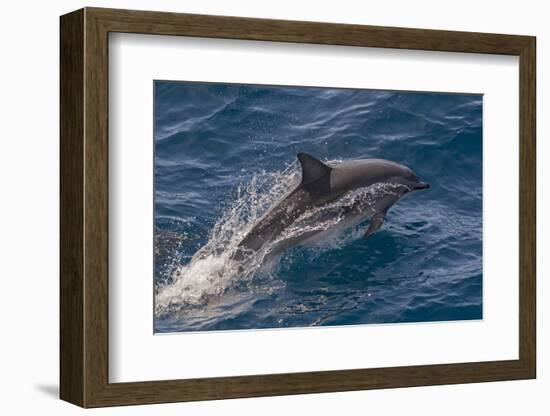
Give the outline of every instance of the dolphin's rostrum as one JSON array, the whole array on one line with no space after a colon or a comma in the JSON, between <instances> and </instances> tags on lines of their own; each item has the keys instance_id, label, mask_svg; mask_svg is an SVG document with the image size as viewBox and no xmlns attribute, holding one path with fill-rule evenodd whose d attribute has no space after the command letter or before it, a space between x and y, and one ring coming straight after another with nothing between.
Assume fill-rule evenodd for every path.
<instances>
[{"instance_id":1,"label":"dolphin's rostrum","mask_svg":"<svg viewBox=\"0 0 550 416\"><path fill-rule=\"evenodd\" d=\"M388 160L376 159L366 159L343 162L333 166L322 162L306 153L299 153L297 156L302 168L302 180L298 186L274 207L267 212L241 241L233 258L239 260L248 253L256 252L269 242L273 242L290 226L309 210L328 205L354 191L375 186L382 186L382 192L370 194L372 198L365 200L360 199L347 206L339 206L336 211L328 211L322 215L340 215L348 225L356 225L370 218L370 223L364 237L369 237L381 227L388 209L408 192L430 188L428 184L420 181L416 174L406 166ZM271 255L279 253L288 247L296 245L315 236L323 230L315 230L310 232L306 232L280 242L271 251Z\"/></svg>"}]
</instances>

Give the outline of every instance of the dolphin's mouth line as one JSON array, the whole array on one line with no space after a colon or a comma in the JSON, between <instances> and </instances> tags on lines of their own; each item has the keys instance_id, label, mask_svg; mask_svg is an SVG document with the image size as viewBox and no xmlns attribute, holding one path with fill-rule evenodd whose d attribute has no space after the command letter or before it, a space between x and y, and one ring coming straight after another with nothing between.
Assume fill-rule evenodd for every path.
<instances>
[{"instance_id":1,"label":"dolphin's mouth line","mask_svg":"<svg viewBox=\"0 0 550 416\"><path fill-rule=\"evenodd\" d=\"M418 183L414 185L413 190L421 190L428 189L430 188L430 184L423 182L418 182Z\"/></svg>"}]
</instances>

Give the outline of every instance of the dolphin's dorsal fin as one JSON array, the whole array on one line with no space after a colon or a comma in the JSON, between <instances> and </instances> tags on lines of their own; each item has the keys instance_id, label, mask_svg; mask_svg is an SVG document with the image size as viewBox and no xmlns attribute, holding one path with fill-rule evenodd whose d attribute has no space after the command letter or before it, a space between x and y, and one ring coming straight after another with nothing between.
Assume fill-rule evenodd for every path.
<instances>
[{"instance_id":1,"label":"dolphin's dorsal fin","mask_svg":"<svg viewBox=\"0 0 550 416\"><path fill-rule=\"evenodd\" d=\"M298 189L304 189L313 197L317 200L320 198L324 198L330 191L330 173L332 169L330 166L307 154L303 153L299 153L297 156L302 167L302 181Z\"/></svg>"},{"instance_id":2,"label":"dolphin's dorsal fin","mask_svg":"<svg viewBox=\"0 0 550 416\"><path fill-rule=\"evenodd\" d=\"M302 180L301 185L305 185L314 181L324 176L328 176L333 168L315 158L307 154L299 152L297 156L302 168Z\"/></svg>"}]
</instances>

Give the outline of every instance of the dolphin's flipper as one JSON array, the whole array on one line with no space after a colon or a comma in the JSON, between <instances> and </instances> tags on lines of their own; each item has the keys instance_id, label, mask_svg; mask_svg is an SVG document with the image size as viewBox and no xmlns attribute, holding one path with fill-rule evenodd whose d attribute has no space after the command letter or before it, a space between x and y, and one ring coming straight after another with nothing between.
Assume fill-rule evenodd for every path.
<instances>
[{"instance_id":1,"label":"dolphin's flipper","mask_svg":"<svg viewBox=\"0 0 550 416\"><path fill-rule=\"evenodd\" d=\"M332 169L330 166L307 154L299 152L297 156L302 168L302 180L300 186L312 195L316 197L329 193L330 189L330 173Z\"/></svg>"},{"instance_id":2,"label":"dolphin's flipper","mask_svg":"<svg viewBox=\"0 0 550 416\"><path fill-rule=\"evenodd\" d=\"M385 217L385 212L381 213L379 213L374 215L372 218L368 228L363 238L367 238L376 232L383 224Z\"/></svg>"}]
</instances>

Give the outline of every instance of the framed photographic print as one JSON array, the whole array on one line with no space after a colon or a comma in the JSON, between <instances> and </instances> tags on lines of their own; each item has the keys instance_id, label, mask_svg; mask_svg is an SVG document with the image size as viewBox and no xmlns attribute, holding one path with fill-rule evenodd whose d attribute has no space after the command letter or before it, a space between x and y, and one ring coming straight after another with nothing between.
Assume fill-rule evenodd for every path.
<instances>
[{"instance_id":1,"label":"framed photographic print","mask_svg":"<svg viewBox=\"0 0 550 416\"><path fill-rule=\"evenodd\" d=\"M61 398L84 407L92 407L523 379L536 377L535 293L535 37L89 8L61 16Z\"/></svg>"}]
</instances>

